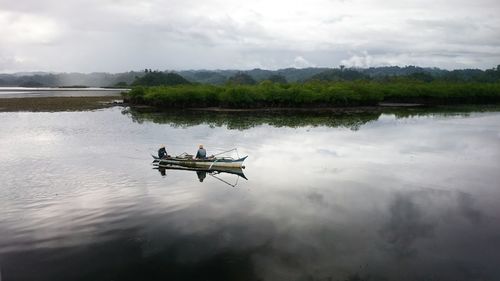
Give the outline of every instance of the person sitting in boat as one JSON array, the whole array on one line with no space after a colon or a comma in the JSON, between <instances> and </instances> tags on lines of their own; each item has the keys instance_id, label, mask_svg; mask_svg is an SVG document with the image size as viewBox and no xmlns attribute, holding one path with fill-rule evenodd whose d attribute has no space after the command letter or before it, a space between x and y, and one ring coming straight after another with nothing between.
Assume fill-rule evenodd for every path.
<instances>
[{"instance_id":1,"label":"person sitting in boat","mask_svg":"<svg viewBox=\"0 0 500 281\"><path fill-rule=\"evenodd\" d=\"M199 146L199 148L195 157L195 159L207 159L207 156L206 151L201 143Z\"/></svg>"},{"instance_id":2,"label":"person sitting in boat","mask_svg":"<svg viewBox=\"0 0 500 281\"><path fill-rule=\"evenodd\" d=\"M168 155L164 145L162 145L160 149L158 151L158 157L161 159L165 157L168 157Z\"/></svg>"}]
</instances>

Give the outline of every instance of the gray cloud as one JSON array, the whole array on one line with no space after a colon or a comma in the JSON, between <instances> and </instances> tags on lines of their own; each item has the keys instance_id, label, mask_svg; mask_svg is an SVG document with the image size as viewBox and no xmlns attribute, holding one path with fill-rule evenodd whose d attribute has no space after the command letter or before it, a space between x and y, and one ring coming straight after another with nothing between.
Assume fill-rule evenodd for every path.
<instances>
[{"instance_id":1,"label":"gray cloud","mask_svg":"<svg viewBox=\"0 0 500 281\"><path fill-rule=\"evenodd\" d=\"M39 70L62 71L123 71L147 67L160 69L223 68L269 68L347 65L365 67L369 66L414 64L450 68L476 67L488 68L500 63L500 20L494 13L500 6L497 1L488 0L474 1L389 1L343 1L313 0L305 6L302 1L254 1L250 2L221 0L197 1L164 0L132 1L126 0L86 1L80 0L65 2L53 0L43 1L12 1L0 0L0 35L3 39L0 48L0 72Z\"/></svg>"}]
</instances>

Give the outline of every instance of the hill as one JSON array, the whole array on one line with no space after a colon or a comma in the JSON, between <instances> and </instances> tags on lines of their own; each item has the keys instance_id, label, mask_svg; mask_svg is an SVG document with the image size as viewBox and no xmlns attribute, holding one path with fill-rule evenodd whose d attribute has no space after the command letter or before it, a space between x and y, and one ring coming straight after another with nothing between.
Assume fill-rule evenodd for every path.
<instances>
[{"instance_id":1,"label":"hill","mask_svg":"<svg viewBox=\"0 0 500 281\"><path fill-rule=\"evenodd\" d=\"M133 81L132 86L170 86L177 85L190 84L190 82L183 77L176 73L171 72L149 71L144 73L146 74L137 78Z\"/></svg>"},{"instance_id":2,"label":"hill","mask_svg":"<svg viewBox=\"0 0 500 281\"><path fill-rule=\"evenodd\" d=\"M427 68L415 66L385 66L383 67L357 68L289 68L274 70L255 69L242 71L234 70L190 70L174 72L160 72L164 73L170 73L167 83L196 83L216 85L223 85L232 77L240 73L248 75L258 83L264 80L268 80L275 75L279 75L285 78L288 83L300 83L314 79L330 81L338 81L362 79L369 79L377 81L385 81L402 77L420 81L431 81L435 80L455 82L500 82L500 65L492 69L483 70L479 69L467 69L447 70L436 68ZM52 87L79 85L91 87L104 87L117 85L124 86L133 84L135 80L153 71L132 71L121 73L105 73L101 72L89 73L48 73L38 72L26 73L0 74L0 86L42 85ZM174 75L180 75L185 81Z\"/></svg>"}]
</instances>

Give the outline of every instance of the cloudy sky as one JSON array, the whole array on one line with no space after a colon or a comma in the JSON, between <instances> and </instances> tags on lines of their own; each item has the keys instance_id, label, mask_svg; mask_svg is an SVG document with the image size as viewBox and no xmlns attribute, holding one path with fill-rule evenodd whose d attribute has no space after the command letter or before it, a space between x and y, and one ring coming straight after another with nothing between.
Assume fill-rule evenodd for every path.
<instances>
[{"instance_id":1,"label":"cloudy sky","mask_svg":"<svg viewBox=\"0 0 500 281\"><path fill-rule=\"evenodd\" d=\"M489 68L500 64L500 1L496 0L297 0L255 0L251 1L233 0L46 0L0 0L0 72L35 71L69 71L88 72L99 71L118 72L148 68L165 70L206 69L238 69L322 66L335 67L341 64L359 67L390 65L414 65L447 68Z\"/></svg>"}]
</instances>

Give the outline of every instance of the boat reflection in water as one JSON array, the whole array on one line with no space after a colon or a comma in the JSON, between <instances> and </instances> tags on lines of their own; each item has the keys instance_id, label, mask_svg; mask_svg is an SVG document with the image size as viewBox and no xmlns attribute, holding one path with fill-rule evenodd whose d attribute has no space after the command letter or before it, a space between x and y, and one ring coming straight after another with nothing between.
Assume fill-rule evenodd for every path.
<instances>
[{"instance_id":1,"label":"boat reflection in water","mask_svg":"<svg viewBox=\"0 0 500 281\"><path fill-rule=\"evenodd\" d=\"M240 177L246 180L248 180L244 173L242 168L222 168L220 167L208 169L206 168L202 168L186 167L177 165L167 164L158 165L157 163L153 163L155 167L153 168L158 170L162 176L167 176L167 170L172 170L191 171L195 172L200 182L203 182L208 175L220 181L233 187L237 185ZM219 177L220 174L231 174L237 176L235 184L233 184Z\"/></svg>"}]
</instances>

